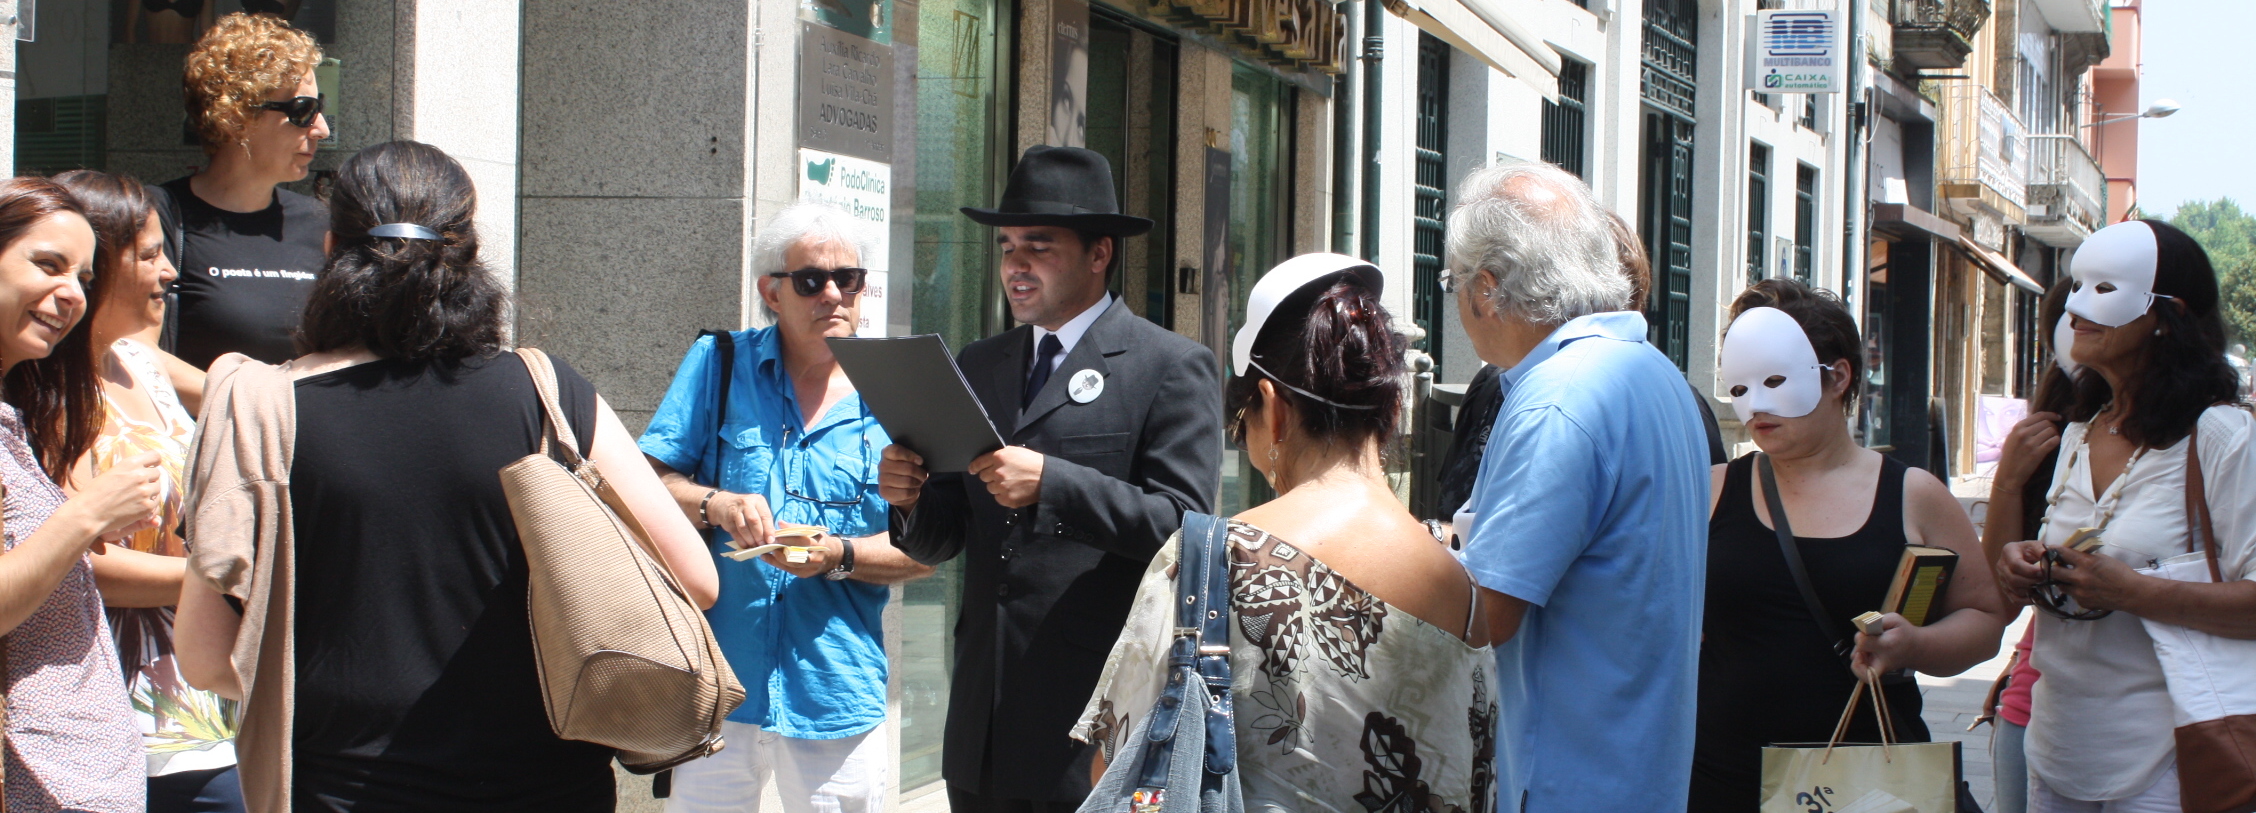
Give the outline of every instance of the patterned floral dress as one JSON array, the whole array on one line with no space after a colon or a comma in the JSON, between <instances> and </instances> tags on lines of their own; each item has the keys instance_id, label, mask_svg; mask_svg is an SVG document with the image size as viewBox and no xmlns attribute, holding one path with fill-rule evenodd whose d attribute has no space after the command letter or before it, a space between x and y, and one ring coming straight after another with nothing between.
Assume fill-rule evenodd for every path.
<instances>
[{"instance_id":1,"label":"patterned floral dress","mask_svg":"<svg viewBox=\"0 0 2256 813\"><path fill-rule=\"evenodd\" d=\"M83 556L36 612L4 637L6 668L6 805L9 813L42 813L61 810L127 813L144 810L145 781L142 755L90 563ZM0 485L6 488L0 517L4 517L6 547L12 549L38 529L66 501L63 492L44 474L27 442L20 412L11 405L0 404Z\"/></svg>"},{"instance_id":2,"label":"patterned floral dress","mask_svg":"<svg viewBox=\"0 0 2256 813\"><path fill-rule=\"evenodd\" d=\"M117 642L119 659L145 745L149 776L234 765L235 706L217 695L190 688L178 672L173 652L174 607L110 609L106 612ZM131 339L120 339L111 346L111 358L133 378L161 418L155 425L132 418L107 392L104 397L105 424L89 453L95 475L149 451L159 453L161 481L160 526L139 532L121 544L135 551L184 558L188 548L179 533L185 502L185 469L195 426L153 351Z\"/></svg>"},{"instance_id":3,"label":"patterned floral dress","mask_svg":"<svg viewBox=\"0 0 2256 813\"><path fill-rule=\"evenodd\" d=\"M1232 520L1229 527L1233 624L1231 640L1241 783L1248 811L1388 811L1392 813L1486 813L1492 809L1497 708L1491 651L1389 606L1303 551L1256 527ZM1172 538L1146 571L1124 633L1114 646L1094 695L1071 735L1100 745L1109 762L1162 692L1174 626L1176 540Z\"/></svg>"}]
</instances>

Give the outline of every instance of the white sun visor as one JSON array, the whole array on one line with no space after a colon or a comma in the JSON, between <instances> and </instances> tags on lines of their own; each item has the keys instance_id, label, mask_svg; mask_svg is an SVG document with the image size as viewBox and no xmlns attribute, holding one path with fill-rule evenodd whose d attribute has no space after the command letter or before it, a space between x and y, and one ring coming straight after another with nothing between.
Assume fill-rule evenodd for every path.
<instances>
[{"instance_id":1,"label":"white sun visor","mask_svg":"<svg viewBox=\"0 0 2256 813\"><path fill-rule=\"evenodd\" d=\"M1249 294L1246 310L1246 322L1235 335L1232 347L1232 369L1234 375L1245 376L1257 338L1271 315L1285 299L1319 281L1327 281L1342 273L1354 275L1376 297L1383 292L1383 275L1377 267L1361 259L1333 253L1314 253L1296 256L1280 263L1261 277Z\"/></svg>"}]
</instances>

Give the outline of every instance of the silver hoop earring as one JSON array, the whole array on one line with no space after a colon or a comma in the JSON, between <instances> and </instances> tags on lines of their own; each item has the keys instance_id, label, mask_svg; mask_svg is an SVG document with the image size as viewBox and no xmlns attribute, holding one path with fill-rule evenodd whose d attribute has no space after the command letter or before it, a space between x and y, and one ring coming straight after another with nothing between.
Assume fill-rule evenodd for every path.
<instances>
[{"instance_id":1,"label":"silver hoop earring","mask_svg":"<svg viewBox=\"0 0 2256 813\"><path fill-rule=\"evenodd\" d=\"M1279 458L1279 452L1277 446L1272 445L1266 455L1269 462L1273 465L1277 463Z\"/></svg>"}]
</instances>

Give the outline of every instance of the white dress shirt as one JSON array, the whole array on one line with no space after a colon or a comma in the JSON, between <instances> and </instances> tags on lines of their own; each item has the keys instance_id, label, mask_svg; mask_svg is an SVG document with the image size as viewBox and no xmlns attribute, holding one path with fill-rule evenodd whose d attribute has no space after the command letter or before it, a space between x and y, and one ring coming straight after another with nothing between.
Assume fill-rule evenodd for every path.
<instances>
[{"instance_id":1,"label":"white dress shirt","mask_svg":"<svg viewBox=\"0 0 2256 813\"><path fill-rule=\"evenodd\" d=\"M1060 327L1054 334L1058 337L1062 350L1051 362L1051 373L1055 373L1059 367L1094 323L1112 304L1114 297L1108 292L1099 302L1091 306ZM1036 325L1034 329L1034 344L1037 360L1042 340L1054 332Z\"/></svg>"}]
</instances>

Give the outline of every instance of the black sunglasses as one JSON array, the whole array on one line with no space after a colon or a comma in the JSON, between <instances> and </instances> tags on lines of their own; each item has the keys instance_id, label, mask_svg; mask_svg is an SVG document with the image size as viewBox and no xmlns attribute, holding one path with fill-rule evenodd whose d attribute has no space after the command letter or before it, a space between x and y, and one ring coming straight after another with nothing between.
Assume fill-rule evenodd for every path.
<instances>
[{"instance_id":1,"label":"black sunglasses","mask_svg":"<svg viewBox=\"0 0 2256 813\"><path fill-rule=\"evenodd\" d=\"M832 269L805 268L787 272L771 272L767 276L775 278L789 278L796 293L801 296L815 296L822 291L826 283L835 283L841 294L857 294L863 291L866 285L868 269L856 267Z\"/></svg>"},{"instance_id":2,"label":"black sunglasses","mask_svg":"<svg viewBox=\"0 0 2256 813\"><path fill-rule=\"evenodd\" d=\"M314 126L316 118L322 113L324 105L324 96L298 96L288 100L264 102L257 107L263 110L270 110L284 113L290 124L303 128L310 128Z\"/></svg>"},{"instance_id":3,"label":"black sunglasses","mask_svg":"<svg viewBox=\"0 0 2256 813\"><path fill-rule=\"evenodd\" d=\"M2062 620L2096 620L2112 614L2113 610L2083 608L2062 590L2062 583L2055 580L2053 575L2055 567L2067 567L2058 551L2048 549L2043 556L2043 578L2030 591L2033 603L2039 609Z\"/></svg>"}]
</instances>

